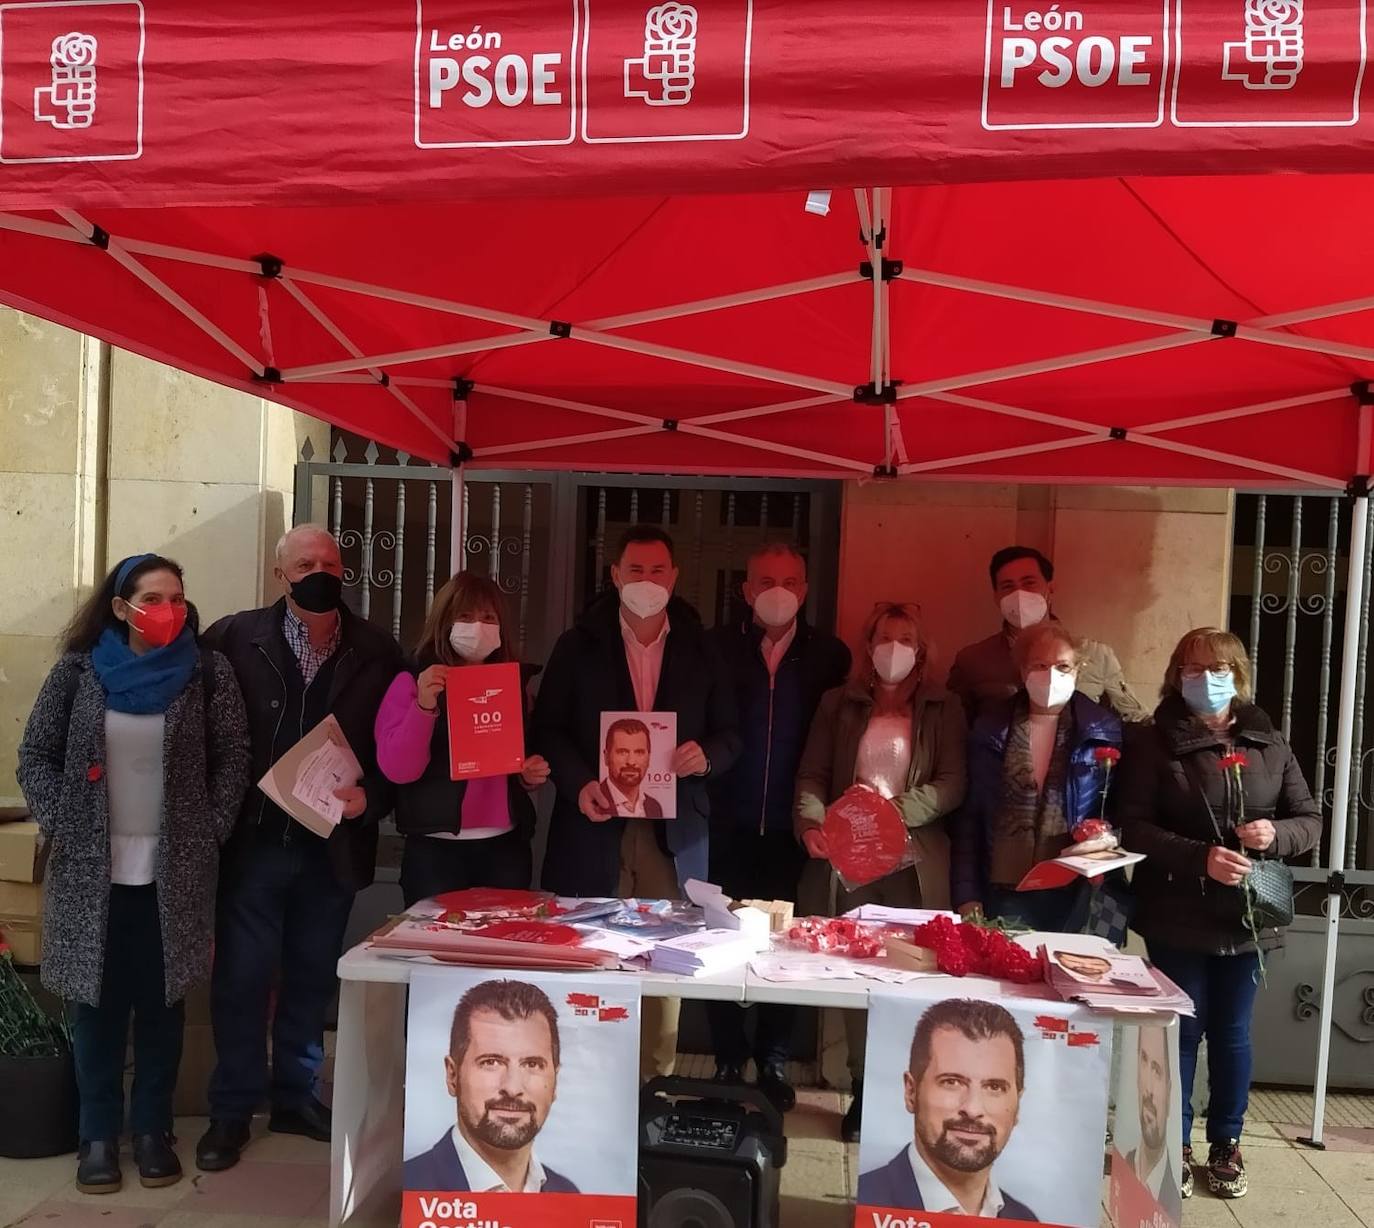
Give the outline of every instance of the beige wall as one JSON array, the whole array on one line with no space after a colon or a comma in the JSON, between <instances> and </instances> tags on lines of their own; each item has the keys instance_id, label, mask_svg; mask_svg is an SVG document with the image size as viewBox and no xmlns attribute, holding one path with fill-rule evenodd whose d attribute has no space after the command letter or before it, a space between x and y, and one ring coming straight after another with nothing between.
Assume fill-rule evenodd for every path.
<instances>
[{"instance_id":1,"label":"beige wall","mask_svg":"<svg viewBox=\"0 0 1374 1228\"><path fill-rule=\"evenodd\" d=\"M838 621L840 631L851 643L876 600L914 600L920 603L937 651L932 665L941 679L958 648L992 633L1000 623L986 570L989 556L1004 545L1023 544L1042 549L1056 564L1055 611L1074 632L1109 643L1119 652L1129 680L1144 703L1152 707L1171 648L1185 630L1205 623L1225 624L1229 591L1232 498L1229 491L1121 487L1048 487L902 482L855 482L846 485L842 524Z\"/></svg>"},{"instance_id":2,"label":"beige wall","mask_svg":"<svg viewBox=\"0 0 1374 1228\"><path fill-rule=\"evenodd\" d=\"M59 632L108 565L131 552L150 550L165 553L184 564L188 594L206 620L259 603L271 591L271 546L290 521L294 459L307 434L320 454L328 449L328 427L281 407L192 377L16 312L0 308L0 589L7 597L0 609L0 807L21 802L14 779L16 749L34 696L56 655Z\"/></svg>"}]
</instances>

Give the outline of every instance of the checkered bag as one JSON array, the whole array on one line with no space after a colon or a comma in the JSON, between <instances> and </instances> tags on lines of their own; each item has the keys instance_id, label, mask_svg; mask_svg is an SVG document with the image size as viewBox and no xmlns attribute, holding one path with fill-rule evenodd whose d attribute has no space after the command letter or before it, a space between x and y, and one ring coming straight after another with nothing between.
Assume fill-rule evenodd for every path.
<instances>
[{"instance_id":1,"label":"checkered bag","mask_svg":"<svg viewBox=\"0 0 1374 1228\"><path fill-rule=\"evenodd\" d=\"M1134 898L1130 886L1122 872L1118 871L1091 883L1085 933L1106 939L1116 946L1123 946L1134 911Z\"/></svg>"}]
</instances>

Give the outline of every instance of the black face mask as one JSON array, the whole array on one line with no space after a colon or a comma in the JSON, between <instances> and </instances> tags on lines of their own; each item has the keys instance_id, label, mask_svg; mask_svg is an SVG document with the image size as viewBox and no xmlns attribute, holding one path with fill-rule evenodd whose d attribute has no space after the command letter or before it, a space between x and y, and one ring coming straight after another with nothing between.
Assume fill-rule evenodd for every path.
<instances>
[{"instance_id":1,"label":"black face mask","mask_svg":"<svg viewBox=\"0 0 1374 1228\"><path fill-rule=\"evenodd\" d=\"M329 572L315 571L290 585L291 599L302 609L310 613L323 614L336 609L341 605L343 584L340 577Z\"/></svg>"}]
</instances>

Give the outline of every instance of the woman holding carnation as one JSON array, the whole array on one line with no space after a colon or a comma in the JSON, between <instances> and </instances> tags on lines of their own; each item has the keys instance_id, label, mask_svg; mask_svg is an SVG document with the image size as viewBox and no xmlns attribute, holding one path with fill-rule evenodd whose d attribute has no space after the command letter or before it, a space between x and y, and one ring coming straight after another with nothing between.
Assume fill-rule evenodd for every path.
<instances>
[{"instance_id":1,"label":"woman holding carnation","mask_svg":"<svg viewBox=\"0 0 1374 1228\"><path fill-rule=\"evenodd\" d=\"M1209 1088L1207 1181L1212 1194L1241 1198L1249 1188L1239 1146L1251 1075L1250 1025L1263 952L1281 946L1281 930L1258 928L1249 922L1245 881L1255 858L1287 858L1310 851L1320 842L1322 819L1292 750L1266 714L1252 702L1251 667L1243 645L1235 635L1212 627L1188 631L1173 652L1152 726L1137 726L1122 765L1120 800L1125 845L1147 857L1135 870L1136 929L1146 938L1152 961L1194 999L1196 1016L1180 1019L1180 1062L1184 1123L1183 1196L1192 1194L1191 1099L1200 1039L1208 1039Z\"/></svg>"}]
</instances>

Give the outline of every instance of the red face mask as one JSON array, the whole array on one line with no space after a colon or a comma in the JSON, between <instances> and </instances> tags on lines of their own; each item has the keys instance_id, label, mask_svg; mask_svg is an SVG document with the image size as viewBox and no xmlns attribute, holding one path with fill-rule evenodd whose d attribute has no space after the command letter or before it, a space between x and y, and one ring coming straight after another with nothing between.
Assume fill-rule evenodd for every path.
<instances>
[{"instance_id":1,"label":"red face mask","mask_svg":"<svg viewBox=\"0 0 1374 1228\"><path fill-rule=\"evenodd\" d=\"M129 623L150 646L156 648L168 646L179 636L186 622L186 607L181 604L162 603L144 608L129 605Z\"/></svg>"}]
</instances>

